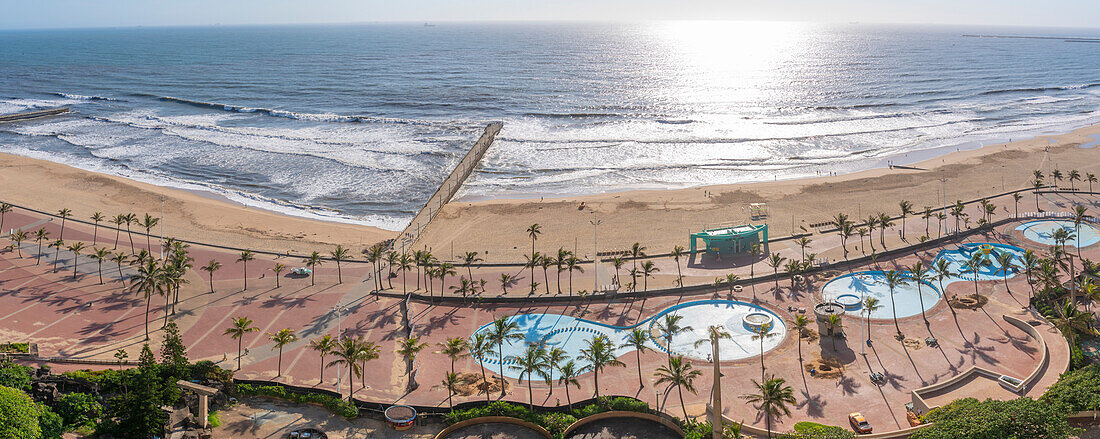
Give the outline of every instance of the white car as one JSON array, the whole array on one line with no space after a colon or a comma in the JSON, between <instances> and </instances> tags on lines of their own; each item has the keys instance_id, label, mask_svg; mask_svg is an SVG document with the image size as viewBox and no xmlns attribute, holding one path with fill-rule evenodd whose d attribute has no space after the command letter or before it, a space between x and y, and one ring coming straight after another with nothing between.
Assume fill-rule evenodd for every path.
<instances>
[{"instance_id":1,"label":"white car","mask_svg":"<svg viewBox=\"0 0 1100 439\"><path fill-rule=\"evenodd\" d=\"M290 274L295 275L303 275L307 276L312 275L312 271L308 268L302 267L296 267L298 268L293 268L290 272Z\"/></svg>"}]
</instances>

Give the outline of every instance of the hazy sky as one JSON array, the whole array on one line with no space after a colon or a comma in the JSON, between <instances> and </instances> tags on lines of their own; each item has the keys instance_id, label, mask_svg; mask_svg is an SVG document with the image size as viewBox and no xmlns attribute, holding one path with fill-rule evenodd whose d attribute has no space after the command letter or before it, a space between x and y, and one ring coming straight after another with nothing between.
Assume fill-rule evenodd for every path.
<instances>
[{"instance_id":1,"label":"hazy sky","mask_svg":"<svg viewBox=\"0 0 1100 439\"><path fill-rule=\"evenodd\" d=\"M296 0L0 0L0 29L182 25L373 22L378 21L433 21L563 20L626 21L672 19L750 20L963 24L1098 27L1096 19L1100 17L1100 1L1096 0Z\"/></svg>"}]
</instances>

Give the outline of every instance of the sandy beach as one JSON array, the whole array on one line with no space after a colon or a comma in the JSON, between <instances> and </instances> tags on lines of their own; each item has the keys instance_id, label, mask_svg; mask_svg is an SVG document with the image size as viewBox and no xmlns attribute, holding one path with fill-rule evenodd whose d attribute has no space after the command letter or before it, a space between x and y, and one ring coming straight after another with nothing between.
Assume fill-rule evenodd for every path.
<instances>
[{"instance_id":1,"label":"sandy beach","mask_svg":"<svg viewBox=\"0 0 1100 439\"><path fill-rule=\"evenodd\" d=\"M749 223L748 203L767 203L772 238L807 230L841 211L856 220L881 212L899 215L898 201L910 200L916 210L960 199L970 199L1029 186L1035 169L1100 173L1096 148L1079 148L1100 133L1100 126L1091 126L1060 135L1045 135L1025 140L955 152L904 167L878 168L849 174L793 180L710 186L673 190L645 190L544 199L509 199L448 203L418 241L417 248L430 248L442 260L469 251L478 251L489 262L520 262L532 245L524 229L532 223L540 223L543 232L536 246L541 249L575 248L580 256L592 255L593 226L588 221L599 220L599 249L603 251L627 249L633 242L641 242L651 254L668 252L676 245L687 246L687 233L720 223ZM163 199L166 235L183 239L258 250L306 252L317 250L326 252L337 243L358 249L394 236L398 233L371 227L308 219L252 208L214 197L82 170L50 162L0 153L0 200L49 212L69 207L77 219L87 220L95 210L109 216L123 212L158 216Z\"/></svg>"},{"instance_id":2,"label":"sandy beach","mask_svg":"<svg viewBox=\"0 0 1100 439\"><path fill-rule=\"evenodd\" d=\"M416 244L444 257L479 250L488 262L521 261L531 250L531 240L524 230L535 222L543 227L537 245L539 251L577 248L577 255L591 255L593 246L593 220L601 221L598 231L599 251L624 250L637 241L648 248L648 254L667 253L676 245L688 246L688 232L723 223L750 223L748 203L766 203L770 214L767 221L772 238L810 230L812 224L826 221L841 211L857 222L879 212L900 215L899 200L909 200L917 211L959 199L968 200L1032 185L1032 170L1060 168L1064 174L1075 168L1084 176L1087 172L1100 173L1097 148L1079 148L1100 132L1100 126L1089 126L1064 134L1042 136L951 153L903 167L871 169L849 174L793 180L710 186L676 190L635 191L557 198L453 202L446 205ZM1070 187L1064 179L1059 186ZM1079 188L1088 183L1075 182Z\"/></svg>"},{"instance_id":3,"label":"sandy beach","mask_svg":"<svg viewBox=\"0 0 1100 439\"><path fill-rule=\"evenodd\" d=\"M217 199L211 195L202 195L183 190L147 184L119 177L91 172L51 162L7 154L0 154L0 199L13 204L52 213L64 208L72 209L73 218L86 221L97 211L109 218L119 213L135 213L140 217L147 213L159 218L163 201L164 235L186 240L267 251L305 253L316 250L326 254L336 244L366 246L393 237L397 233L372 227L314 220L284 215ZM143 231L140 227L132 226L134 232Z\"/></svg>"}]
</instances>

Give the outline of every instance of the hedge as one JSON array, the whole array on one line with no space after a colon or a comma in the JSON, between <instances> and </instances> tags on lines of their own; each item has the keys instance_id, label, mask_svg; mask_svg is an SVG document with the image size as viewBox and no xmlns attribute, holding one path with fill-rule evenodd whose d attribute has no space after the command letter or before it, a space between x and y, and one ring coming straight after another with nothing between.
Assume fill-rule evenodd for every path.
<instances>
[{"instance_id":1,"label":"hedge","mask_svg":"<svg viewBox=\"0 0 1100 439\"><path fill-rule=\"evenodd\" d=\"M237 384L234 389L235 394L241 395L273 397L299 403L312 403L321 405L333 413L344 417L350 420L358 417L358 409L351 403L343 399L317 393L302 393L288 392L285 387L276 385L266 386L255 386L248 384Z\"/></svg>"}]
</instances>

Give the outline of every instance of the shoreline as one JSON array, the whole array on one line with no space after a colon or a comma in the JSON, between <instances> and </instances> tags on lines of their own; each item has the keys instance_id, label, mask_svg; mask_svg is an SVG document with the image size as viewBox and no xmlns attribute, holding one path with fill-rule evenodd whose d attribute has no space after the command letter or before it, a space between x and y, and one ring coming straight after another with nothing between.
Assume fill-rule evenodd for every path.
<instances>
[{"instance_id":1,"label":"shoreline","mask_svg":"<svg viewBox=\"0 0 1100 439\"><path fill-rule=\"evenodd\" d=\"M1055 135L1044 131L1027 138L934 155L895 161L895 167L882 166L850 173L785 180L714 185L665 190L636 190L589 195L499 199L475 201L457 200L444 207L434 223L426 229L416 248L451 249L457 254L479 250L488 262L518 261L531 251L531 238L524 232L531 223L541 224L543 233L536 241L536 252L576 248L580 254L591 253L594 244L602 251L623 250L637 242L648 248L647 253L666 253L676 245L687 247L688 232L724 223L768 223L772 237L814 231L811 226L841 211L858 222L870 214L887 213L897 217L899 200L910 200L918 213L926 206L937 207L958 199L980 198L996 192L1030 187L1032 169L1042 169L1046 174L1056 165L1066 174L1074 167L1082 174L1100 172L1097 148L1080 148L1095 142L1100 133L1100 125L1091 125ZM762 221L752 221L747 212L748 203L768 203L769 217ZM600 219L598 232L590 223ZM909 221L920 221L918 214L912 214ZM1088 182L1076 182L1078 188Z\"/></svg>"}]
</instances>

